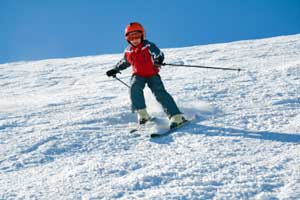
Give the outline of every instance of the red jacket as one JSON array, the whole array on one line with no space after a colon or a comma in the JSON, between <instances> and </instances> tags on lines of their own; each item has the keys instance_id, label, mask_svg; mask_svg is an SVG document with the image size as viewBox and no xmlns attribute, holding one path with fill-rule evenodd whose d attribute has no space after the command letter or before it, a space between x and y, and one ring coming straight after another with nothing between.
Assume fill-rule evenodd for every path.
<instances>
[{"instance_id":1,"label":"red jacket","mask_svg":"<svg viewBox=\"0 0 300 200\"><path fill-rule=\"evenodd\" d=\"M164 54L163 53L155 44L150 42L146 40L144 40L141 44L136 47L131 45L127 47L124 54L124 58L116 65L117 70L121 70L125 69L131 65L132 67L133 74L141 76L146 78L155 75L159 73L159 68L155 66L154 65L154 60L158 60L162 63L164 58Z\"/></svg>"}]
</instances>

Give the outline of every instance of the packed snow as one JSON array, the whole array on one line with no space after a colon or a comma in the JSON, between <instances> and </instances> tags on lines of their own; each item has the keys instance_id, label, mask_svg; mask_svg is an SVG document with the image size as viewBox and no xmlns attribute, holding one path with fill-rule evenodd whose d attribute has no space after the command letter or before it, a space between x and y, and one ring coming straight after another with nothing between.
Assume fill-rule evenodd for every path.
<instances>
[{"instance_id":1,"label":"packed snow","mask_svg":"<svg viewBox=\"0 0 300 200\"><path fill-rule=\"evenodd\" d=\"M265 39L171 49L162 49L165 53L166 63L179 63L220 67L241 68L242 72L163 66L160 73L166 87L187 117L198 115L197 120L168 136L155 139L149 137L151 132L160 131L161 127L152 126L141 132L139 137L129 133L130 129L136 125L136 115L131 112L127 87L118 81L105 75L105 71L112 68L122 56L121 54L10 63L0 65L0 199L130 199L300 199L300 34ZM151 114L163 120L166 126L168 121L160 106L155 100L148 88L145 92L148 109ZM128 84L132 70L128 69L118 76Z\"/></svg>"}]
</instances>

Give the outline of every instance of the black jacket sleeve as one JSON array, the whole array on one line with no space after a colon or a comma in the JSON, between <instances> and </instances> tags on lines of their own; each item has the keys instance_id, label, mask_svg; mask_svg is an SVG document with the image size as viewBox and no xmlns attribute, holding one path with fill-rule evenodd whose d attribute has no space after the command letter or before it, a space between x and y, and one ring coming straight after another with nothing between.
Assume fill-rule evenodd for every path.
<instances>
[{"instance_id":1,"label":"black jacket sleeve","mask_svg":"<svg viewBox=\"0 0 300 200\"><path fill-rule=\"evenodd\" d=\"M163 63L164 57L164 53L153 43L148 41L148 42L150 45L149 49L150 53L153 58L153 60L157 62L159 64Z\"/></svg>"},{"instance_id":2,"label":"black jacket sleeve","mask_svg":"<svg viewBox=\"0 0 300 200\"><path fill-rule=\"evenodd\" d=\"M119 71L123 70L127 68L131 65L126 58L124 54L124 57L115 65L115 69L117 69Z\"/></svg>"}]
</instances>

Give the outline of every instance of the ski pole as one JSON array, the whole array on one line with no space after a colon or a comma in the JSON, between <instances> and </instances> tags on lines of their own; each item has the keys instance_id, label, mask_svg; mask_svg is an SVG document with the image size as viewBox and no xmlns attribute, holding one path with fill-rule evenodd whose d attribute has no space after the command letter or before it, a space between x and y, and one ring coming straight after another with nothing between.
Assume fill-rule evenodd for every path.
<instances>
[{"instance_id":1,"label":"ski pole","mask_svg":"<svg viewBox=\"0 0 300 200\"><path fill-rule=\"evenodd\" d=\"M167 65L171 66L186 67L190 67L199 68L214 69L226 70L241 71L241 69L239 68L235 69L237 68L229 68L213 67L205 66L193 65L177 64L167 63L163 63L161 64L162 66Z\"/></svg>"},{"instance_id":2,"label":"ski pole","mask_svg":"<svg viewBox=\"0 0 300 200\"><path fill-rule=\"evenodd\" d=\"M112 77L114 78L129 88L130 88L130 86L124 82L115 75Z\"/></svg>"}]
</instances>

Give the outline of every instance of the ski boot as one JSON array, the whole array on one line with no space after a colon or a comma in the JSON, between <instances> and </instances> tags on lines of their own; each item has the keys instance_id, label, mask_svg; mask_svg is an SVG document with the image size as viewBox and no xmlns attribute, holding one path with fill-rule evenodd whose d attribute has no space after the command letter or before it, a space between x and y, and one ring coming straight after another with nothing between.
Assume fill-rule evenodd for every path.
<instances>
[{"instance_id":1,"label":"ski boot","mask_svg":"<svg viewBox=\"0 0 300 200\"><path fill-rule=\"evenodd\" d=\"M147 109L139 109L141 110L137 110L138 116L138 122L141 126L142 125L149 121L150 119L151 121L151 118L147 111L145 110Z\"/></svg>"},{"instance_id":2,"label":"ski boot","mask_svg":"<svg viewBox=\"0 0 300 200\"><path fill-rule=\"evenodd\" d=\"M175 128L179 126L187 121L182 115L183 114L175 114L177 115L173 115L170 119L170 129L171 129Z\"/></svg>"}]
</instances>

